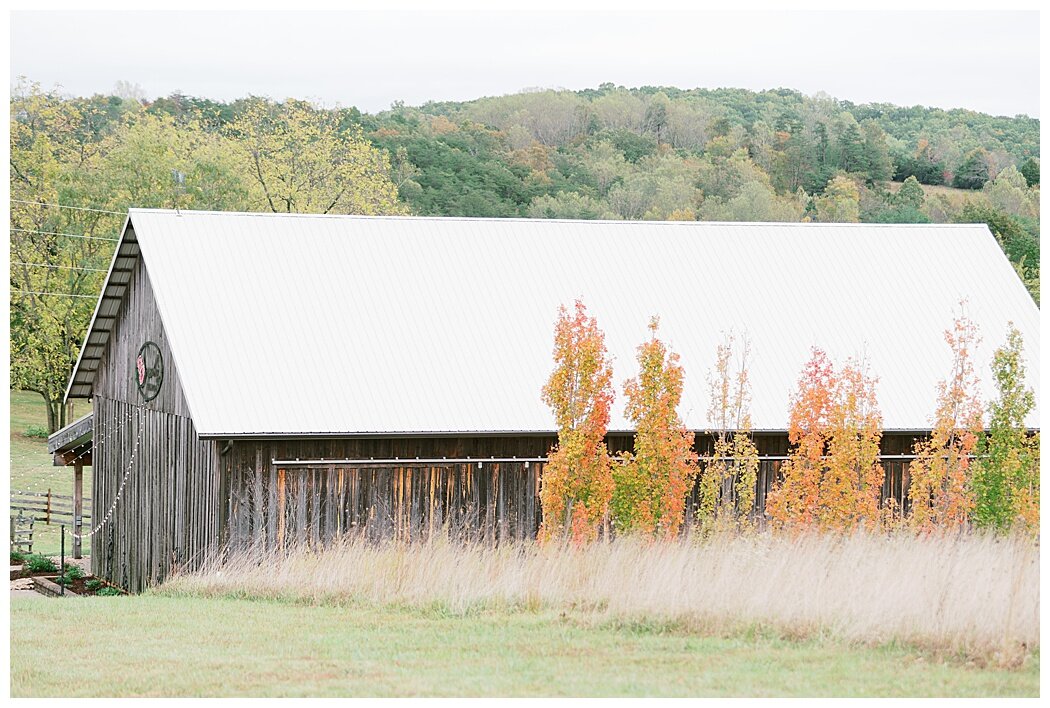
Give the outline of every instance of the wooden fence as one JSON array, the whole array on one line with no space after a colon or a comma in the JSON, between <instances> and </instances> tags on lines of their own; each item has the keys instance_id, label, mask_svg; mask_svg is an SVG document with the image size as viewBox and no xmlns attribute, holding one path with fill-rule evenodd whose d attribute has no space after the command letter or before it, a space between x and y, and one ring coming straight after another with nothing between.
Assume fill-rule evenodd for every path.
<instances>
[{"instance_id":1,"label":"wooden fence","mask_svg":"<svg viewBox=\"0 0 1050 708\"><path fill-rule=\"evenodd\" d=\"M75 523L74 514L74 497L70 495L62 495L54 494L50 489L46 492L11 491L10 510L14 512L19 512L23 515L48 524L65 524L72 527ZM91 499L84 497L83 506L82 520L91 519L90 514L86 510L90 508Z\"/></svg>"},{"instance_id":2,"label":"wooden fence","mask_svg":"<svg viewBox=\"0 0 1050 708\"><path fill-rule=\"evenodd\" d=\"M10 517L10 543L12 552L19 552L32 553L33 545L33 530L34 520L32 516L27 517L20 512Z\"/></svg>"}]
</instances>

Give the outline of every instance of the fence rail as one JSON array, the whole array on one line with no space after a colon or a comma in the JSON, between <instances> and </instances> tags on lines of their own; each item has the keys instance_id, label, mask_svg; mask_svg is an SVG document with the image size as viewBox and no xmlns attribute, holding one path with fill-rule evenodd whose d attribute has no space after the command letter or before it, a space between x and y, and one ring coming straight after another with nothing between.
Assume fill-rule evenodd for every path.
<instances>
[{"instance_id":1,"label":"fence rail","mask_svg":"<svg viewBox=\"0 0 1050 708\"><path fill-rule=\"evenodd\" d=\"M13 515L10 518L10 534L11 552L24 551L27 553L32 553L33 547L33 532L34 518L25 516L20 511L17 516Z\"/></svg>"},{"instance_id":2,"label":"fence rail","mask_svg":"<svg viewBox=\"0 0 1050 708\"><path fill-rule=\"evenodd\" d=\"M12 491L10 499L10 511L18 512L46 524L57 523L64 523L72 526L75 522L74 515L74 497L70 495L61 495L49 492ZM81 515L82 521L91 518L90 512L85 511L90 508L91 499L86 497L82 499L84 511Z\"/></svg>"}]
</instances>

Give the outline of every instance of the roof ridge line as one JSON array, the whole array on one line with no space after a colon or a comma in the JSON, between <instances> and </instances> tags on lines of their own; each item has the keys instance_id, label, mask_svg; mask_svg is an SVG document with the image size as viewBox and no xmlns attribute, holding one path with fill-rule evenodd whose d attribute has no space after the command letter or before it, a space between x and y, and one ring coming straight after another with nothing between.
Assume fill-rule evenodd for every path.
<instances>
[{"instance_id":1,"label":"roof ridge line","mask_svg":"<svg viewBox=\"0 0 1050 708\"><path fill-rule=\"evenodd\" d=\"M608 225L669 225L687 227L707 226L752 227L852 228L873 229L926 228L958 230L986 226L982 223L895 223L849 222L701 221L657 220L573 219L555 219L520 217L484 217L408 215L330 214L273 212L261 212L172 209L131 207L128 212L169 215L179 218L189 215L213 215L260 218L309 218L341 220L376 220L488 222L503 223L507 222L548 224L553 223Z\"/></svg>"}]
</instances>

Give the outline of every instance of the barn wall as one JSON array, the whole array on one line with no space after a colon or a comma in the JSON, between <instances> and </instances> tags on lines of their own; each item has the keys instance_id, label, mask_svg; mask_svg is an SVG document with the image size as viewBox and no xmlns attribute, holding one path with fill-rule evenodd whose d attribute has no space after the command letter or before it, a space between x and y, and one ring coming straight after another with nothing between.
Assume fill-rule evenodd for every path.
<instances>
[{"instance_id":1,"label":"barn wall","mask_svg":"<svg viewBox=\"0 0 1050 708\"><path fill-rule=\"evenodd\" d=\"M218 547L220 524L218 457L217 443L200 440L189 418L94 396L95 443L93 457L92 522L98 524L111 515L92 540L92 573L134 593L165 578L173 567L193 567Z\"/></svg>"},{"instance_id":2,"label":"barn wall","mask_svg":"<svg viewBox=\"0 0 1050 708\"><path fill-rule=\"evenodd\" d=\"M193 566L218 545L221 520L217 442L200 440L192 421L146 270L139 259L119 309L112 334L101 357L93 392L94 427L92 520L96 525L109 515L109 520L97 531L92 542L92 573L130 591L139 591L163 579L174 566ZM135 360L143 342L154 341L162 353L165 377L158 396L145 402L136 385Z\"/></svg>"},{"instance_id":3,"label":"barn wall","mask_svg":"<svg viewBox=\"0 0 1050 708\"><path fill-rule=\"evenodd\" d=\"M325 542L349 532L362 531L372 538L415 539L446 527L460 536L490 540L534 538L539 525L539 464L507 463L460 464L362 469L338 466L277 468L271 460L318 459L512 457L541 457L548 451L553 438L446 438L307 440L237 442L219 462L228 487L225 495L228 539L233 546L282 547L298 542Z\"/></svg>"},{"instance_id":4,"label":"barn wall","mask_svg":"<svg viewBox=\"0 0 1050 708\"><path fill-rule=\"evenodd\" d=\"M361 532L369 538L418 539L439 531L489 541L529 539L536 535L541 519L539 488L544 464L481 462L418 466L362 468L336 464L321 466L272 465L273 460L433 458L545 457L556 440L552 437L425 438L235 442L221 459L225 524L223 539L235 548L288 546L297 543L325 543L348 532ZM753 513L761 516L770 489L782 463L778 460L761 461ZM787 455L787 435L758 434L755 441L761 455ZM887 467L897 467L896 483L889 469L883 497L897 496L902 462L887 462ZM887 436L883 447L887 455L908 444L912 439ZM632 449L630 436L610 437L607 441L612 451ZM699 496L695 486L686 503L686 522L691 523ZM697 448L702 455L710 453L711 439L698 435Z\"/></svg>"}]
</instances>

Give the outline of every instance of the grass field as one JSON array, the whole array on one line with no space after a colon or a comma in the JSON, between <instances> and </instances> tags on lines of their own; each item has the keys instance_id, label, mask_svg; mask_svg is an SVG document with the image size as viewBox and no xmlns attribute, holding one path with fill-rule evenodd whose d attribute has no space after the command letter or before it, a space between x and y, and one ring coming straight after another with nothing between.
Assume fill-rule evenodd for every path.
<instances>
[{"instance_id":1,"label":"grass field","mask_svg":"<svg viewBox=\"0 0 1050 708\"><path fill-rule=\"evenodd\" d=\"M455 613L494 608L589 612L599 619L634 622L670 622L708 636L760 629L798 638L819 637L874 646L902 643L957 657L1010 666L1019 665L1039 644L1039 550L1030 538L965 533L925 537L856 533L849 536L727 533L707 539L690 538L668 544L628 538L581 547L534 544L462 544L445 541L373 544L353 539L323 550L289 549L287 553L239 553L170 579L157 591L168 595L322 603L361 602L442 608Z\"/></svg>"},{"instance_id":2,"label":"grass field","mask_svg":"<svg viewBox=\"0 0 1050 708\"><path fill-rule=\"evenodd\" d=\"M72 495L73 481L73 468L53 467L51 456L47 453L46 438L26 436L26 432L34 427L46 429L47 416L41 397L35 393L20 391L10 391L10 487L12 491L46 492L50 488L54 494ZM60 546L59 526L37 521L34 528L34 552L57 554ZM86 401L74 401L74 420L90 411L90 404ZM84 479L84 496L91 498L91 479L90 468L85 468ZM90 540L85 540L83 550L86 555L90 550ZM67 536L67 553L71 542Z\"/></svg>"},{"instance_id":3,"label":"grass field","mask_svg":"<svg viewBox=\"0 0 1050 708\"><path fill-rule=\"evenodd\" d=\"M963 200L981 198L983 196L980 190L972 190L956 188L946 185L927 185L923 184L921 186L926 195L942 195L951 199L963 201ZM890 181L888 184L889 191L896 193L904 182Z\"/></svg>"},{"instance_id":4,"label":"grass field","mask_svg":"<svg viewBox=\"0 0 1050 708\"><path fill-rule=\"evenodd\" d=\"M499 610L456 613L427 608L193 598L149 596L68 600L14 600L11 609L11 696L384 696L441 695L574 696L1038 696L1039 658L1036 652L1021 668L1003 669L936 660L916 651L898 647L868 648L820 640L792 641L762 634L702 637L667 624L617 623L574 611ZM38 641L41 636L61 638L61 651L56 654L55 642Z\"/></svg>"},{"instance_id":5,"label":"grass field","mask_svg":"<svg viewBox=\"0 0 1050 708\"><path fill-rule=\"evenodd\" d=\"M967 203L974 203L980 205L987 205L987 198L982 191L961 189L943 185L921 185L927 200L925 211L937 221L936 214L929 213L932 206L936 206L930 202L934 200L943 201L951 213L961 211ZM900 188L903 183L890 181L888 185L888 191L895 194ZM943 212L943 207L937 211Z\"/></svg>"}]
</instances>

